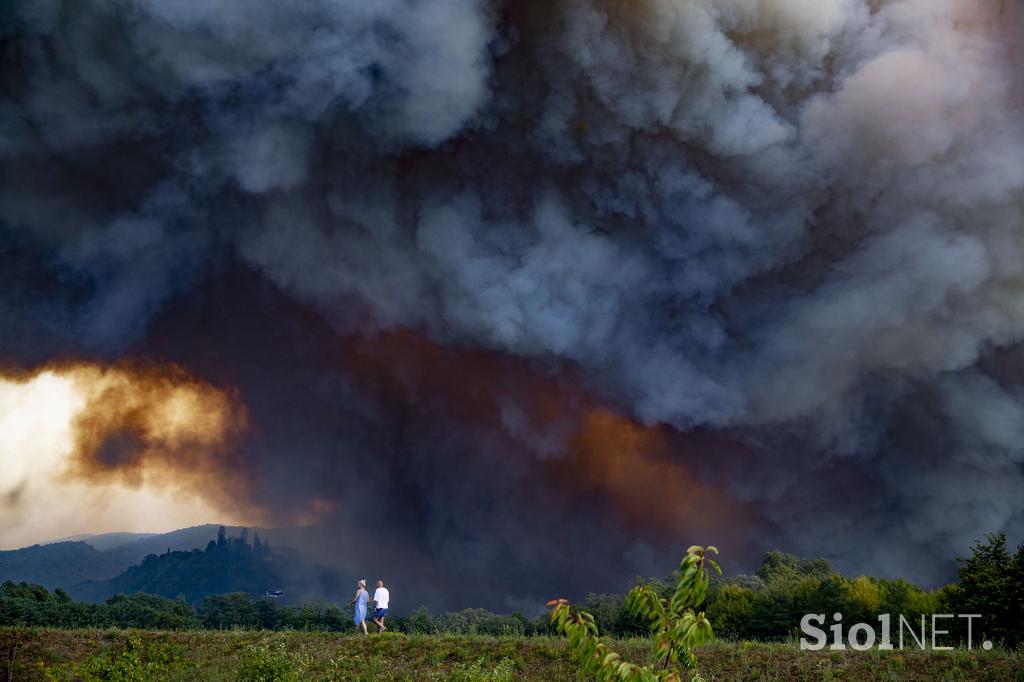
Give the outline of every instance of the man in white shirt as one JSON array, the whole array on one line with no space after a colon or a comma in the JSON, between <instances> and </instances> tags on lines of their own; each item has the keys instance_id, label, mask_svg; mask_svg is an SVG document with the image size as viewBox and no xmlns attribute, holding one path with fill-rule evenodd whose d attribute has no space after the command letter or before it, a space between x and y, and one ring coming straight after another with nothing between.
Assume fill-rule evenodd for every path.
<instances>
[{"instance_id":1,"label":"man in white shirt","mask_svg":"<svg viewBox=\"0 0 1024 682\"><path fill-rule=\"evenodd\" d=\"M386 630L384 623L384 619L388 610L390 594L387 588L385 588L383 580L378 580L376 589L373 598L375 605L375 616L373 621L379 628L380 633Z\"/></svg>"}]
</instances>

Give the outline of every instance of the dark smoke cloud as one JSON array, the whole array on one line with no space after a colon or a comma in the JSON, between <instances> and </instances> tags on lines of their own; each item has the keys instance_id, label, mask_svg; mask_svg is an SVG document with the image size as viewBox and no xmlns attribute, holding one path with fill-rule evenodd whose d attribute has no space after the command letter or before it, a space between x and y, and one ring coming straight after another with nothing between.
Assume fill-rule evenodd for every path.
<instances>
[{"instance_id":1,"label":"dark smoke cloud","mask_svg":"<svg viewBox=\"0 0 1024 682\"><path fill-rule=\"evenodd\" d=\"M406 571L424 601L520 604L558 590L615 588L633 573L667 571L681 544L714 541L742 568L768 547L830 556L845 570L896 574L931 583L949 577L949 559L985 531L1024 533L1024 384L1013 360L1022 333L1020 217L1024 172L1018 37L1023 17L1013 3L958 0L445 1L319 1L300 4L126 0L101 4L33 0L1 9L3 96L0 100L0 347L5 365L26 366L58 357L170 359L210 381L239 388L253 431L243 449L258 504L289 520L315 501L340 564ZM634 420L663 437L667 450L638 454L640 471L658 471L666 457L692 488L678 491L680 509L699 498L708 509L668 523L636 521L636 497L588 471L578 437L596 410L608 410L618 431Z\"/></svg>"}]
</instances>

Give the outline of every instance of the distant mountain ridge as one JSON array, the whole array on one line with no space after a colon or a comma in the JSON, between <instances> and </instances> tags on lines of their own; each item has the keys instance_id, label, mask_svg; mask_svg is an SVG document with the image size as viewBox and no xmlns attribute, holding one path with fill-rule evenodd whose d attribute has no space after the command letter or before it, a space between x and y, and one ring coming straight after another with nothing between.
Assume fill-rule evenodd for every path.
<instances>
[{"instance_id":1,"label":"distant mountain ridge","mask_svg":"<svg viewBox=\"0 0 1024 682\"><path fill-rule=\"evenodd\" d=\"M220 524L205 524L160 534L113 533L81 536L31 546L14 550L0 551L0 581L7 580L38 583L50 589L63 588L112 580L150 555L159 555L205 548L211 540L216 542ZM234 526L225 526L227 536L240 536L244 532L257 533L281 551L294 540L303 541L303 529L283 528L278 529L246 528ZM96 595L101 588L92 587L92 593Z\"/></svg>"},{"instance_id":2,"label":"distant mountain ridge","mask_svg":"<svg viewBox=\"0 0 1024 682\"><path fill-rule=\"evenodd\" d=\"M111 549L139 540L159 535L158 533L113 532L102 534L85 534L61 538L38 544L43 545L55 544L63 542L84 542L100 551Z\"/></svg>"}]
</instances>

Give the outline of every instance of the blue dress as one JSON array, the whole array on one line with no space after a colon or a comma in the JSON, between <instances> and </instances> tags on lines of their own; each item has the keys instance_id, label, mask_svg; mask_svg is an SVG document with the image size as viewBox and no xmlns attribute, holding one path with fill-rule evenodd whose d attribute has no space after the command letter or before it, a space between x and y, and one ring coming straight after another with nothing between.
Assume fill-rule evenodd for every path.
<instances>
[{"instance_id":1,"label":"blue dress","mask_svg":"<svg viewBox=\"0 0 1024 682\"><path fill-rule=\"evenodd\" d=\"M354 622L357 626L366 620L367 605L369 596L367 590L360 589L357 594L357 597L354 609Z\"/></svg>"}]
</instances>

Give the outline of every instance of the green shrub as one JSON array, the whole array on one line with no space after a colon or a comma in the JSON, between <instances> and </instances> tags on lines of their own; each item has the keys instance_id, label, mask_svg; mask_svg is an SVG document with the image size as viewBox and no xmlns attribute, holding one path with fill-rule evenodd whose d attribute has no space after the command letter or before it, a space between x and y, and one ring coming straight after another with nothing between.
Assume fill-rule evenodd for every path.
<instances>
[{"instance_id":1,"label":"green shrub","mask_svg":"<svg viewBox=\"0 0 1024 682\"><path fill-rule=\"evenodd\" d=\"M79 673L86 681L133 682L143 682L148 679L146 670L141 658L141 640L136 634L127 638L123 650L118 653L109 652L109 654L91 657L85 661L79 669Z\"/></svg>"},{"instance_id":2,"label":"green shrub","mask_svg":"<svg viewBox=\"0 0 1024 682\"><path fill-rule=\"evenodd\" d=\"M307 656L290 654L283 641L277 641L273 645L263 642L246 645L236 675L238 682L290 682L302 679L308 665Z\"/></svg>"},{"instance_id":3,"label":"green shrub","mask_svg":"<svg viewBox=\"0 0 1024 682\"><path fill-rule=\"evenodd\" d=\"M708 565L719 574L721 568L706 554L718 552L716 548L691 546L678 567L675 592L664 598L658 585L644 584L634 587L627 597L626 606L634 613L648 621L654 639L653 654L658 666L643 666L626 661L598 638L598 630L594 617L585 611L573 613L567 600L560 599L549 602L552 609L550 616L560 632L568 637L570 648L583 676L605 681L638 682L678 682L684 678L679 666L686 670L691 679L700 680L693 649L714 638L713 630L703 611L697 610L704 602L709 584Z\"/></svg>"},{"instance_id":4,"label":"green shrub","mask_svg":"<svg viewBox=\"0 0 1024 682\"><path fill-rule=\"evenodd\" d=\"M434 632L434 626L433 619L429 611L426 607L419 607L411 612L408 617L406 625L408 632L415 634L429 634Z\"/></svg>"},{"instance_id":5,"label":"green shrub","mask_svg":"<svg viewBox=\"0 0 1024 682\"><path fill-rule=\"evenodd\" d=\"M167 644L151 644L144 648L139 636L133 634L126 638L122 647L113 647L102 653L88 657L78 665L70 663L42 668L43 675L51 680L82 680L86 682L144 682L180 678L195 666L178 651Z\"/></svg>"},{"instance_id":6,"label":"green shrub","mask_svg":"<svg viewBox=\"0 0 1024 682\"><path fill-rule=\"evenodd\" d=\"M492 668L486 665L483 659L479 659L471 663L463 663L455 665L450 672L442 674L433 678L439 682L512 682L517 671L514 664L509 658L503 658L497 665Z\"/></svg>"}]
</instances>

